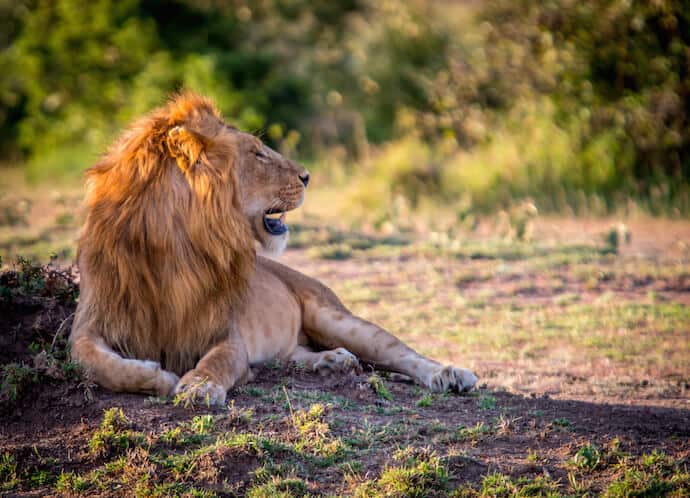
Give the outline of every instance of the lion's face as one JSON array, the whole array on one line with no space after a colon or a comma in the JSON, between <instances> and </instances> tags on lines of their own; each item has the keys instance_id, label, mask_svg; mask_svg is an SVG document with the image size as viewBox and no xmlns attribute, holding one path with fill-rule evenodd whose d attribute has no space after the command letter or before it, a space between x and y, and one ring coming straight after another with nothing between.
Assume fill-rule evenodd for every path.
<instances>
[{"instance_id":1,"label":"lion's face","mask_svg":"<svg viewBox=\"0 0 690 498\"><path fill-rule=\"evenodd\" d=\"M304 200L306 187L309 181L309 174L305 168L289 160L267 146L254 136L229 127L222 132L223 139L231 141L237 153L236 171L240 193L240 205L250 224L255 238L259 241L264 251L273 254L280 253L286 247L289 230L285 221L286 213L300 206Z\"/></svg>"},{"instance_id":2,"label":"lion's face","mask_svg":"<svg viewBox=\"0 0 690 498\"><path fill-rule=\"evenodd\" d=\"M142 169L134 178L144 178L158 171L167 171L169 183L160 186L174 190L181 184L176 180L182 173L186 178L191 192L195 192L197 200L205 199L209 203L203 208L197 208L191 215L196 216L202 211L213 211L223 218L234 217L241 212L246 217L253 236L267 253L279 253L286 247L289 230L285 222L285 213L299 207L303 201L310 175L303 167L287 159L261 142L258 138L228 125L209 100L192 94L183 94L132 127L132 132L123 137L118 150L127 151L123 162L130 165L123 171L134 171L130 166L140 161ZM164 234L172 233L172 229L160 230ZM182 193L178 193L178 201L182 199ZM149 190L149 195L160 198ZM184 203L177 206L182 210Z\"/></svg>"}]
</instances>

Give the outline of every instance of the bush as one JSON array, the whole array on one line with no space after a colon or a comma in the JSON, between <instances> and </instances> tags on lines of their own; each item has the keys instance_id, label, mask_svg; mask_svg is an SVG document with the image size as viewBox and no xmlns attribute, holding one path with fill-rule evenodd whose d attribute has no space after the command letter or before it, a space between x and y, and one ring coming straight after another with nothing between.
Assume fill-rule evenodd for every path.
<instances>
[{"instance_id":1,"label":"bush","mask_svg":"<svg viewBox=\"0 0 690 498\"><path fill-rule=\"evenodd\" d=\"M491 26L485 45L492 39L502 38L502 43L526 55L514 61L519 81L527 87L550 97L556 105L555 122L573 134L578 142L576 151L584 189L607 194L624 190L650 199L656 186L662 185L668 189L667 197L687 196L690 171L690 77L687 54L690 49L690 13L685 2L679 0L611 2L607 0L532 2L514 2L506 0L495 0L488 3L482 16Z\"/></svg>"},{"instance_id":2,"label":"bush","mask_svg":"<svg viewBox=\"0 0 690 498\"><path fill-rule=\"evenodd\" d=\"M213 97L227 118L245 130L262 132L266 142L284 151L315 159L324 157L347 177L373 174L373 186L361 194L363 203L377 211L400 195L415 210L427 200L470 203L473 208L497 210L528 196L544 211L594 205L596 213L610 211L627 198L641 199L652 213L690 212L690 13L684 0L630 1L589 0L446 2L388 0L201 2L178 0L170 5L150 0L80 2L76 0L21 0L0 4L0 153L5 160L21 152L28 161L28 177L38 180L84 169L127 121L161 103L168 94L185 86Z\"/></svg>"}]
</instances>

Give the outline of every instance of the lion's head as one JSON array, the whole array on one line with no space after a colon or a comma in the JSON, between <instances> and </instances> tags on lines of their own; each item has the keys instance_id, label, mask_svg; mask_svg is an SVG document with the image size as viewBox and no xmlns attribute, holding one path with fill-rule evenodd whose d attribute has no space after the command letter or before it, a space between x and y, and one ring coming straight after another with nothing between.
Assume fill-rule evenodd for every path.
<instances>
[{"instance_id":1,"label":"lion's head","mask_svg":"<svg viewBox=\"0 0 690 498\"><path fill-rule=\"evenodd\" d=\"M254 269L255 239L264 249L274 252L284 247L288 230L283 214L302 204L309 176L305 170L264 145L259 139L226 124L209 99L185 92L173 98L168 104L135 123L87 173L86 222L80 239L78 261L82 277L82 300L87 301L91 321L113 345L128 355L160 361L168 368L177 371L191 368L198 357L225 332L234 306L242 302L248 279Z\"/></svg>"},{"instance_id":2,"label":"lion's head","mask_svg":"<svg viewBox=\"0 0 690 498\"><path fill-rule=\"evenodd\" d=\"M285 213L302 205L310 174L301 166L287 159L264 144L258 138L225 123L208 101L195 95L185 94L172 101L168 108L176 110L183 106L184 119L175 119L175 126L169 128L166 142L168 150L183 172L189 172L191 167L202 168L209 162L217 169L225 168L232 171L238 190L239 205L247 220L255 238L267 253L280 253L285 248L289 230L285 222Z\"/></svg>"},{"instance_id":3,"label":"lion's head","mask_svg":"<svg viewBox=\"0 0 690 498\"><path fill-rule=\"evenodd\" d=\"M244 133L227 126L222 132L223 140L227 140L238 152L238 160L236 164L240 194L240 205L250 224L254 236L265 252L276 254L283 251L287 242L289 229L285 222L286 213L300 206L304 200L305 190L309 180L309 174L306 170L265 145L257 138L250 134Z\"/></svg>"}]
</instances>

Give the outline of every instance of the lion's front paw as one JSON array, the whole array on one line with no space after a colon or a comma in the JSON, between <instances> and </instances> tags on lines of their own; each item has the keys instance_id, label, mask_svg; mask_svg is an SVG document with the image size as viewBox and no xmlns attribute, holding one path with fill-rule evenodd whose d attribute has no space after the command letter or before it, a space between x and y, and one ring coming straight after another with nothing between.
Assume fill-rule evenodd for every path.
<instances>
[{"instance_id":1,"label":"lion's front paw","mask_svg":"<svg viewBox=\"0 0 690 498\"><path fill-rule=\"evenodd\" d=\"M478 379L470 370L451 366L445 366L431 376L427 384L429 388L436 392L441 392L449 390L460 392L472 390Z\"/></svg>"},{"instance_id":2,"label":"lion's front paw","mask_svg":"<svg viewBox=\"0 0 690 498\"><path fill-rule=\"evenodd\" d=\"M142 363L155 374L155 385L154 389L156 394L159 396L169 396L179 381L179 377L175 374L169 371L163 369L159 363L154 361L146 360Z\"/></svg>"},{"instance_id":3,"label":"lion's front paw","mask_svg":"<svg viewBox=\"0 0 690 498\"><path fill-rule=\"evenodd\" d=\"M338 348L333 350L323 352L320 358L313 366L314 371L325 372L329 371L350 372L357 372L361 371L361 367L356 356L344 348Z\"/></svg>"},{"instance_id":4,"label":"lion's front paw","mask_svg":"<svg viewBox=\"0 0 690 498\"><path fill-rule=\"evenodd\" d=\"M216 405L221 405L225 404L227 391L224 387L206 378L199 375L195 371L190 371L181 378L175 387L174 392L176 399L186 404L206 404L207 406Z\"/></svg>"},{"instance_id":5,"label":"lion's front paw","mask_svg":"<svg viewBox=\"0 0 690 498\"><path fill-rule=\"evenodd\" d=\"M173 391L176 386L179 382L179 377L175 374L171 372L161 369L159 373L159 379L157 393L160 396L169 396Z\"/></svg>"}]
</instances>

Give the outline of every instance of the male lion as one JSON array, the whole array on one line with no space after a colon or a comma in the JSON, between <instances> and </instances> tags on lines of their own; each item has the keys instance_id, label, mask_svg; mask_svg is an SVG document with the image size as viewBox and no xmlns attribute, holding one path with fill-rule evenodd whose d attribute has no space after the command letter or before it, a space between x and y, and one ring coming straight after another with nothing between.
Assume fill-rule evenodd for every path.
<instances>
[{"instance_id":1,"label":"male lion","mask_svg":"<svg viewBox=\"0 0 690 498\"><path fill-rule=\"evenodd\" d=\"M81 275L81 294L70 339L73 358L84 366L98 384L115 391L181 394L213 404L224 403L228 389L251 378L250 367L276 358L301 362L314 369L345 370L359 365L357 358L382 369L405 374L435 391L472 389L477 379L469 370L443 365L422 356L383 329L351 314L327 286L256 253L256 242L274 254L285 247L288 231L283 216L303 203L309 172L264 145L259 139L227 125L209 100L187 92L135 123L87 173L86 222L79 242L78 263Z\"/></svg>"}]
</instances>

